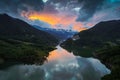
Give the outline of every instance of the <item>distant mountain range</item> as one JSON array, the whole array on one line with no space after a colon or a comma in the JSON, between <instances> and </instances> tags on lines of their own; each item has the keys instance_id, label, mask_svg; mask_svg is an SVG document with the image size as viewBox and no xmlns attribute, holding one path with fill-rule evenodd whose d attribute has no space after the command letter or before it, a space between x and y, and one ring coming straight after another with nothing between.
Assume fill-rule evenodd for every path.
<instances>
[{"instance_id":1,"label":"distant mountain range","mask_svg":"<svg viewBox=\"0 0 120 80\"><path fill-rule=\"evenodd\" d=\"M46 28L45 28L38 26L34 25L34 27L38 29L46 32L50 34L55 36L55 37L61 41L66 40L68 38L69 38L75 34L77 33L79 33L71 30L58 29Z\"/></svg>"},{"instance_id":2,"label":"distant mountain range","mask_svg":"<svg viewBox=\"0 0 120 80\"><path fill-rule=\"evenodd\" d=\"M58 44L58 39L52 35L44 31L40 30L37 29L25 22L21 20L14 18L11 17L6 14L0 14L0 69L2 65L4 68L3 64L9 63L19 62L33 64L31 63L36 63L41 64L46 58L46 56L48 56L49 51L54 50L56 45Z\"/></svg>"},{"instance_id":3,"label":"distant mountain range","mask_svg":"<svg viewBox=\"0 0 120 80\"><path fill-rule=\"evenodd\" d=\"M93 27L87 30L82 31L75 35L71 38L67 39L66 41L61 44L61 46L71 52L74 52L74 54L84 56L92 56L92 53L98 48L104 47L102 46L110 43L113 44L111 43L116 43L120 41L120 20L111 20L113 21L109 21L101 22L97 24Z\"/></svg>"}]
</instances>

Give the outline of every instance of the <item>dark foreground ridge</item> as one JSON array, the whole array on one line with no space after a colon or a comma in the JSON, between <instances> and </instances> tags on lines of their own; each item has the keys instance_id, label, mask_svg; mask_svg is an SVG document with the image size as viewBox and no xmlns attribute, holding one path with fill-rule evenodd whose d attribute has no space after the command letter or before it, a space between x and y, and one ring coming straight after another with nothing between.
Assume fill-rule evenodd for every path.
<instances>
[{"instance_id":1,"label":"dark foreground ridge","mask_svg":"<svg viewBox=\"0 0 120 80\"><path fill-rule=\"evenodd\" d=\"M49 51L53 50L58 43L58 41L55 37L50 34L43 31L39 30L35 28L23 21L18 19L14 18L11 17L6 14L0 14L0 64L4 64L8 62L16 62L29 63L33 64L31 63L40 63L40 64L45 60L45 56L47 56Z\"/></svg>"}]
</instances>

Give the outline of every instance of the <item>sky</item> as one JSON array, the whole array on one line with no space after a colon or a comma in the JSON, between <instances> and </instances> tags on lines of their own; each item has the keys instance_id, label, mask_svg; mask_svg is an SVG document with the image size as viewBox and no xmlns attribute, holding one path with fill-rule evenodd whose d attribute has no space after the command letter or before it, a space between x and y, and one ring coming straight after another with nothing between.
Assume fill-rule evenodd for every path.
<instances>
[{"instance_id":1,"label":"sky","mask_svg":"<svg viewBox=\"0 0 120 80\"><path fill-rule=\"evenodd\" d=\"M29 23L29 24L36 25L47 28L63 29L67 30L80 31L84 30L93 26L99 22L104 21L112 20L116 20L120 19L120 0L0 0L0 13L6 13L14 17L20 18L21 19Z\"/></svg>"}]
</instances>

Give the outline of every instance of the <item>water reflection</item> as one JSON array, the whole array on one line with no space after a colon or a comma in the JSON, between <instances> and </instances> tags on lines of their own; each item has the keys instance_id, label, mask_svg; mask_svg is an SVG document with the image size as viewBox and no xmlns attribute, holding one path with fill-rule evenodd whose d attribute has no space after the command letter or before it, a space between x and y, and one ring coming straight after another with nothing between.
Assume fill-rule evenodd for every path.
<instances>
[{"instance_id":1,"label":"water reflection","mask_svg":"<svg viewBox=\"0 0 120 80\"><path fill-rule=\"evenodd\" d=\"M50 53L49 57L46 59L48 59L42 66L36 65L17 65L10 68L6 70L0 71L0 80L100 80L102 76L103 76L110 73L110 69L109 71L99 60L91 58L85 58L77 56L75 56L71 53L70 53L58 46L57 47L58 49L51 52Z\"/></svg>"}]
</instances>

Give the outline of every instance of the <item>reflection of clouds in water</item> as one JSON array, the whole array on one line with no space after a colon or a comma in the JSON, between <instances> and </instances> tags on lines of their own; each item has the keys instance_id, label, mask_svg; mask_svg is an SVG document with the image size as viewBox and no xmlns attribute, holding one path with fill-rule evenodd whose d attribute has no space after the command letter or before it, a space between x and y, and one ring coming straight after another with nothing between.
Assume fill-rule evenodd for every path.
<instances>
[{"instance_id":1,"label":"reflection of clouds in water","mask_svg":"<svg viewBox=\"0 0 120 80\"><path fill-rule=\"evenodd\" d=\"M42 66L30 65L21 65L12 67L7 70L3 71L0 71L0 80L100 80L101 77L111 72L98 60L91 58L87 58L77 57L72 54L69 53L63 49L58 46L58 49L51 52L50 51L50 56L48 58L48 62L45 62Z\"/></svg>"},{"instance_id":2,"label":"reflection of clouds in water","mask_svg":"<svg viewBox=\"0 0 120 80\"><path fill-rule=\"evenodd\" d=\"M0 71L0 80L43 80L44 75L44 71L42 70L40 66L32 65L16 65L18 66L14 66L6 70L2 71Z\"/></svg>"}]
</instances>

